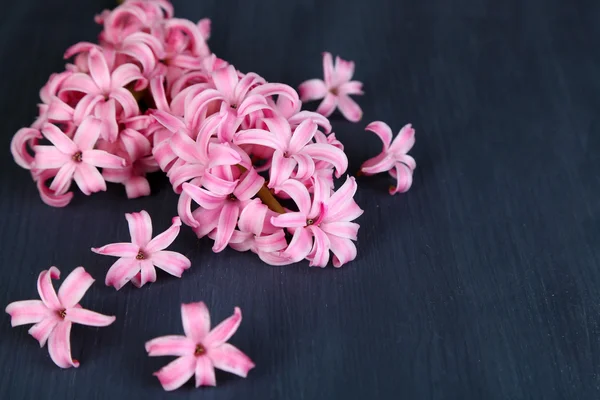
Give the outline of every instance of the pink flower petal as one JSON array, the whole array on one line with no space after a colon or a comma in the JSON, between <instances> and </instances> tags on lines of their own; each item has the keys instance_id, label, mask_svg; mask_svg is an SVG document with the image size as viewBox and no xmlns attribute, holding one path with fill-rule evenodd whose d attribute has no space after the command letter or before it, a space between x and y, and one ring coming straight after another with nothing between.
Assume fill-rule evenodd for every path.
<instances>
[{"instance_id":1,"label":"pink flower petal","mask_svg":"<svg viewBox=\"0 0 600 400\"><path fill-rule=\"evenodd\" d=\"M114 70L111 77L111 90L122 88L134 81L144 79L139 69L136 65L130 63L121 65Z\"/></svg>"},{"instance_id":2,"label":"pink flower petal","mask_svg":"<svg viewBox=\"0 0 600 400\"><path fill-rule=\"evenodd\" d=\"M197 303L182 304L181 307L182 320L184 331L187 337L191 339L194 343L201 343L210 331L210 314L204 302L195 302Z\"/></svg>"},{"instance_id":3,"label":"pink flower petal","mask_svg":"<svg viewBox=\"0 0 600 400\"><path fill-rule=\"evenodd\" d=\"M293 160L283 156L283 152L277 149L273 154L271 167L270 172L269 188L276 188L284 182L289 179L293 171L296 166L296 162Z\"/></svg>"},{"instance_id":4,"label":"pink flower petal","mask_svg":"<svg viewBox=\"0 0 600 400\"><path fill-rule=\"evenodd\" d=\"M153 264L150 260L142 260L140 263L140 272L131 279L131 281L135 286L139 288L143 286L147 283L152 283L156 281L156 271Z\"/></svg>"},{"instance_id":5,"label":"pink flower petal","mask_svg":"<svg viewBox=\"0 0 600 400\"><path fill-rule=\"evenodd\" d=\"M323 55L323 62L324 78L325 84L329 87L333 84L333 80L335 79L334 73L335 74L332 55L328 52L324 52Z\"/></svg>"},{"instance_id":6,"label":"pink flower petal","mask_svg":"<svg viewBox=\"0 0 600 400\"><path fill-rule=\"evenodd\" d=\"M93 148L99 138L102 125L99 119L93 118L86 118L76 131L72 141L79 147L76 150L84 151ZM69 154L73 154L73 152Z\"/></svg>"},{"instance_id":7,"label":"pink flower petal","mask_svg":"<svg viewBox=\"0 0 600 400\"><path fill-rule=\"evenodd\" d=\"M366 175L372 175L383 172L389 171L395 165L395 160L388 156L387 152L384 151L375 157L367 160L363 163L361 167L361 171Z\"/></svg>"},{"instance_id":8,"label":"pink flower petal","mask_svg":"<svg viewBox=\"0 0 600 400\"><path fill-rule=\"evenodd\" d=\"M150 91L154 100L156 108L161 111L170 112L170 107L167 100L165 91L164 84L165 77L161 75L160 76L156 76L150 80Z\"/></svg>"},{"instance_id":9,"label":"pink flower petal","mask_svg":"<svg viewBox=\"0 0 600 400\"><path fill-rule=\"evenodd\" d=\"M334 236L329 236L330 244L330 251L334 254L333 259L333 266L338 268L346 263L355 259L357 254L356 245L349 239L341 238Z\"/></svg>"},{"instance_id":10,"label":"pink flower petal","mask_svg":"<svg viewBox=\"0 0 600 400\"><path fill-rule=\"evenodd\" d=\"M197 222L197 226L193 229L199 239L207 235L217 227L221 210L221 208L210 209L212 210L200 208L193 212L194 218Z\"/></svg>"},{"instance_id":11,"label":"pink flower petal","mask_svg":"<svg viewBox=\"0 0 600 400\"><path fill-rule=\"evenodd\" d=\"M288 245L285 237L285 233L282 229L270 235L262 236L255 238L255 243L256 247L259 252L270 253L284 250Z\"/></svg>"},{"instance_id":12,"label":"pink flower petal","mask_svg":"<svg viewBox=\"0 0 600 400\"><path fill-rule=\"evenodd\" d=\"M317 143L306 145L303 151L314 159L327 162L333 165L336 170L336 177L339 177L346 172L348 165L348 160L346 154L341 150L332 145Z\"/></svg>"},{"instance_id":13,"label":"pink flower petal","mask_svg":"<svg viewBox=\"0 0 600 400\"><path fill-rule=\"evenodd\" d=\"M192 355L178 358L156 372L154 374L159 380L162 386L165 391L172 391L180 387L190 379L194 375L196 366L196 357Z\"/></svg>"},{"instance_id":14,"label":"pink flower petal","mask_svg":"<svg viewBox=\"0 0 600 400\"><path fill-rule=\"evenodd\" d=\"M335 65L336 79L338 83L347 82L351 80L354 73L355 65L353 61L347 61L342 59L338 56L335 61Z\"/></svg>"},{"instance_id":15,"label":"pink flower petal","mask_svg":"<svg viewBox=\"0 0 600 400\"><path fill-rule=\"evenodd\" d=\"M308 256L310 260L310 266L326 267L329 261L329 257L330 241L328 237L320 228L316 228L312 227L311 230L313 234L314 240L313 248Z\"/></svg>"},{"instance_id":16,"label":"pink flower petal","mask_svg":"<svg viewBox=\"0 0 600 400\"><path fill-rule=\"evenodd\" d=\"M74 180L82 192L87 195L101 191L106 191L106 184L102 176L96 167L85 163L79 163L76 168L73 177Z\"/></svg>"},{"instance_id":17,"label":"pink flower petal","mask_svg":"<svg viewBox=\"0 0 600 400\"><path fill-rule=\"evenodd\" d=\"M76 125L81 125L89 116L94 114L98 105L104 103L104 96L98 94L96 95L90 94L85 96L78 102L71 119L66 120L68 121L72 120ZM93 142L89 147L90 149L93 145Z\"/></svg>"},{"instance_id":18,"label":"pink flower petal","mask_svg":"<svg viewBox=\"0 0 600 400\"><path fill-rule=\"evenodd\" d=\"M102 150L85 150L82 154L82 161L93 166L104 168L122 168L126 166L126 161L122 158Z\"/></svg>"},{"instance_id":19,"label":"pink flower petal","mask_svg":"<svg viewBox=\"0 0 600 400\"><path fill-rule=\"evenodd\" d=\"M316 111L318 113L326 117L328 117L334 112L337 105L338 101L336 96L330 93L328 93L318 107Z\"/></svg>"},{"instance_id":20,"label":"pink flower petal","mask_svg":"<svg viewBox=\"0 0 600 400\"><path fill-rule=\"evenodd\" d=\"M11 317L11 326L13 327L28 324L34 324L38 323L46 318L51 314L51 310L48 309L41 300L26 300L24 301L17 301L9 304L5 310Z\"/></svg>"},{"instance_id":21,"label":"pink flower petal","mask_svg":"<svg viewBox=\"0 0 600 400\"><path fill-rule=\"evenodd\" d=\"M58 298L54 288L51 279L60 279L60 272L57 268L53 266L46 270L42 271L39 275L37 282L37 289L41 299L46 306L47 307L52 310L60 310L63 308Z\"/></svg>"},{"instance_id":22,"label":"pink flower petal","mask_svg":"<svg viewBox=\"0 0 600 400\"><path fill-rule=\"evenodd\" d=\"M238 199L244 201L249 200L258 193L259 190L263 187L265 180L264 178L260 176L254 168L251 168L242 176L240 181L235 189L233 193Z\"/></svg>"},{"instance_id":23,"label":"pink flower petal","mask_svg":"<svg viewBox=\"0 0 600 400\"><path fill-rule=\"evenodd\" d=\"M213 365L211 361L208 357L204 356L197 358L195 370L195 384L196 388L203 386L216 386L216 382L215 373Z\"/></svg>"},{"instance_id":24,"label":"pink flower petal","mask_svg":"<svg viewBox=\"0 0 600 400\"><path fill-rule=\"evenodd\" d=\"M106 255L111 256L118 257L135 258L138 254L140 247L132 243L112 243L104 246L100 248L92 248L91 250L95 253L102 255Z\"/></svg>"},{"instance_id":25,"label":"pink flower petal","mask_svg":"<svg viewBox=\"0 0 600 400\"><path fill-rule=\"evenodd\" d=\"M397 163L394 168L394 172L393 176L396 178L397 182L396 186L390 188L389 193L392 195L398 193L403 193L409 190L412 185L413 179L413 175L412 170L405 165L401 163Z\"/></svg>"},{"instance_id":26,"label":"pink flower petal","mask_svg":"<svg viewBox=\"0 0 600 400\"><path fill-rule=\"evenodd\" d=\"M27 332L38 341L41 348L45 345L50 335L58 324L63 321L56 315L52 315L39 322L32 326Z\"/></svg>"},{"instance_id":27,"label":"pink flower petal","mask_svg":"<svg viewBox=\"0 0 600 400\"><path fill-rule=\"evenodd\" d=\"M87 273L83 267L77 267L68 275L62 283L58 291L58 299L64 308L69 308L75 306L82 298L93 283L95 281L89 273Z\"/></svg>"},{"instance_id":28,"label":"pink flower petal","mask_svg":"<svg viewBox=\"0 0 600 400\"><path fill-rule=\"evenodd\" d=\"M370 131L376 134L381 140L383 144L383 149L386 153L391 144L393 135L391 128L385 122L379 121L374 121L369 124L364 130Z\"/></svg>"},{"instance_id":29,"label":"pink flower petal","mask_svg":"<svg viewBox=\"0 0 600 400\"><path fill-rule=\"evenodd\" d=\"M239 145L243 145L247 144L264 146L278 150L284 151L285 150L278 139L269 132L259 129L248 129L250 130L239 131L235 136L234 140L235 144Z\"/></svg>"},{"instance_id":30,"label":"pink flower petal","mask_svg":"<svg viewBox=\"0 0 600 400\"><path fill-rule=\"evenodd\" d=\"M303 153L293 154L292 157L296 162L297 166L297 170L293 176L296 179L303 180L308 179L315 174L315 170L316 166L312 156L305 152Z\"/></svg>"},{"instance_id":31,"label":"pink flower petal","mask_svg":"<svg viewBox=\"0 0 600 400\"><path fill-rule=\"evenodd\" d=\"M286 250L284 251L282 255L287 258L294 262L302 261L310 252L313 245L312 237L308 229L304 228L297 228L293 235L292 239Z\"/></svg>"},{"instance_id":32,"label":"pink flower petal","mask_svg":"<svg viewBox=\"0 0 600 400\"><path fill-rule=\"evenodd\" d=\"M203 186L209 191L219 196L226 196L232 193L238 184L238 180L234 181L230 181L222 179L211 173L205 173L201 181Z\"/></svg>"},{"instance_id":33,"label":"pink flower petal","mask_svg":"<svg viewBox=\"0 0 600 400\"><path fill-rule=\"evenodd\" d=\"M140 272L140 264L139 260L125 258L121 258L112 265L107 274L105 280L105 284L108 286L113 286L117 290L119 290L137 274Z\"/></svg>"},{"instance_id":34,"label":"pink flower petal","mask_svg":"<svg viewBox=\"0 0 600 400\"><path fill-rule=\"evenodd\" d=\"M344 238L355 240L357 240L357 236L360 225L352 222L347 222L339 221L337 222L322 223L320 227L323 231L329 235L333 235Z\"/></svg>"},{"instance_id":35,"label":"pink flower petal","mask_svg":"<svg viewBox=\"0 0 600 400\"><path fill-rule=\"evenodd\" d=\"M58 194L50 189L46 184L46 180L53 178L56 173L51 170L43 170L38 177L37 182L37 187L41 198L43 202L53 207L64 207L69 204L74 194L71 192L64 194Z\"/></svg>"},{"instance_id":36,"label":"pink flower petal","mask_svg":"<svg viewBox=\"0 0 600 400\"><path fill-rule=\"evenodd\" d=\"M42 138L41 134L37 129L23 128L16 133L11 141L11 152L16 163L21 167L25 169L31 169L34 158L28 153L28 145L35 145L38 139Z\"/></svg>"},{"instance_id":37,"label":"pink flower petal","mask_svg":"<svg viewBox=\"0 0 600 400\"><path fill-rule=\"evenodd\" d=\"M157 251L163 250L169 246L175 240L178 235L180 231L181 221L179 217L174 217L172 220L172 224L170 228L158 235L148 243L145 247L145 251L151 254Z\"/></svg>"},{"instance_id":38,"label":"pink flower petal","mask_svg":"<svg viewBox=\"0 0 600 400\"><path fill-rule=\"evenodd\" d=\"M402 155L409 151L413 146L415 142L415 130L413 129L411 124L406 124L401 130L397 136L393 141L389 149L391 153L398 155Z\"/></svg>"},{"instance_id":39,"label":"pink flower petal","mask_svg":"<svg viewBox=\"0 0 600 400\"><path fill-rule=\"evenodd\" d=\"M60 151L57 147L51 146L35 146L35 158L33 158L34 164L36 169L51 169L60 168L67 163L71 162L71 157L68 155ZM30 156L27 152L27 156Z\"/></svg>"},{"instance_id":40,"label":"pink flower petal","mask_svg":"<svg viewBox=\"0 0 600 400\"><path fill-rule=\"evenodd\" d=\"M189 337L178 335L171 335L167 336L159 337L145 343L145 348L149 356L185 356L194 354L196 345Z\"/></svg>"},{"instance_id":41,"label":"pink flower petal","mask_svg":"<svg viewBox=\"0 0 600 400\"><path fill-rule=\"evenodd\" d=\"M239 229L243 232L250 232L255 235L259 235L263 232L264 222L268 211L268 207L262 203L260 199L255 199L246 204L240 214L238 225Z\"/></svg>"},{"instance_id":42,"label":"pink flower petal","mask_svg":"<svg viewBox=\"0 0 600 400\"><path fill-rule=\"evenodd\" d=\"M177 131L179 132L173 134L170 139L170 144L174 152L177 156L181 158L185 161L191 163L196 163L201 161L198 150L196 148L196 142L187 135L181 131Z\"/></svg>"},{"instance_id":43,"label":"pink flower petal","mask_svg":"<svg viewBox=\"0 0 600 400\"><path fill-rule=\"evenodd\" d=\"M73 163L69 163L62 166L57 173L52 182L50 186L50 189L59 195L66 193L69 189L71 185L76 169L76 165Z\"/></svg>"},{"instance_id":44,"label":"pink flower petal","mask_svg":"<svg viewBox=\"0 0 600 400\"><path fill-rule=\"evenodd\" d=\"M271 218L271 223L273 226L285 228L298 227L302 227L306 226L307 222L307 217L305 213L299 212L287 212L287 213L272 217Z\"/></svg>"},{"instance_id":45,"label":"pink flower petal","mask_svg":"<svg viewBox=\"0 0 600 400\"><path fill-rule=\"evenodd\" d=\"M346 119L352 122L357 122L361 120L363 114L361 109L355 101L346 95L339 95L337 99L338 104L338 108L343 115Z\"/></svg>"},{"instance_id":46,"label":"pink flower petal","mask_svg":"<svg viewBox=\"0 0 600 400\"><path fill-rule=\"evenodd\" d=\"M111 81L110 72L105 58L101 51L95 48L91 48L88 54L88 65L90 69L90 74L92 78L100 90L105 93L109 92L111 88Z\"/></svg>"},{"instance_id":47,"label":"pink flower petal","mask_svg":"<svg viewBox=\"0 0 600 400\"><path fill-rule=\"evenodd\" d=\"M184 192L185 192L197 203L203 207L207 209L215 209L219 208L223 204L225 200L223 196L217 195L204 189L198 187L194 185L185 182L182 186Z\"/></svg>"},{"instance_id":48,"label":"pink flower petal","mask_svg":"<svg viewBox=\"0 0 600 400\"><path fill-rule=\"evenodd\" d=\"M42 128L42 134L55 146L63 153L70 155L75 154L79 150L75 143L68 137L57 127L47 122Z\"/></svg>"},{"instance_id":49,"label":"pink flower petal","mask_svg":"<svg viewBox=\"0 0 600 400\"><path fill-rule=\"evenodd\" d=\"M150 185L147 179L143 177L132 177L124 183L126 191L127 198L132 199L145 196L149 196L151 193Z\"/></svg>"},{"instance_id":50,"label":"pink flower petal","mask_svg":"<svg viewBox=\"0 0 600 400\"><path fill-rule=\"evenodd\" d=\"M117 140L119 130L116 118L116 103L114 99L110 99L106 101L103 100L99 102L94 109L94 116L101 121L101 132L102 138L112 143Z\"/></svg>"},{"instance_id":51,"label":"pink flower petal","mask_svg":"<svg viewBox=\"0 0 600 400\"><path fill-rule=\"evenodd\" d=\"M325 85L325 82L319 79L311 79L304 82L300 85L298 89L300 96L302 102L316 100L324 98L327 93L327 89Z\"/></svg>"},{"instance_id":52,"label":"pink flower petal","mask_svg":"<svg viewBox=\"0 0 600 400\"><path fill-rule=\"evenodd\" d=\"M145 247L149 243L152 238L152 222L149 214L143 210L136 213L125 214L128 224L131 237L133 243L140 247Z\"/></svg>"},{"instance_id":53,"label":"pink flower petal","mask_svg":"<svg viewBox=\"0 0 600 400\"><path fill-rule=\"evenodd\" d=\"M228 66L228 67L215 71L212 76L215 85L217 90L223 94L228 101L234 101L234 91L237 84L239 80L237 72L233 66Z\"/></svg>"},{"instance_id":54,"label":"pink flower petal","mask_svg":"<svg viewBox=\"0 0 600 400\"><path fill-rule=\"evenodd\" d=\"M114 316L108 316L82 308L75 307L67 310L65 319L74 323L90 326L101 327L107 326L111 324L115 321L116 317Z\"/></svg>"},{"instance_id":55,"label":"pink flower petal","mask_svg":"<svg viewBox=\"0 0 600 400\"><path fill-rule=\"evenodd\" d=\"M230 201L226 201L223 206L219 218L215 240L215 242L212 248L213 252L217 253L225 249L230 240L236 225L240 211L237 202Z\"/></svg>"},{"instance_id":56,"label":"pink flower petal","mask_svg":"<svg viewBox=\"0 0 600 400\"><path fill-rule=\"evenodd\" d=\"M316 123L310 119L307 119L300 124L295 130L289 143L288 150L292 153L297 153L301 151L311 140L313 138L318 127Z\"/></svg>"},{"instance_id":57,"label":"pink flower petal","mask_svg":"<svg viewBox=\"0 0 600 400\"><path fill-rule=\"evenodd\" d=\"M188 258L181 254L176 252L163 250L152 254L151 260L155 266L174 276L181 277L182 273L191 266L191 262Z\"/></svg>"},{"instance_id":58,"label":"pink flower petal","mask_svg":"<svg viewBox=\"0 0 600 400\"><path fill-rule=\"evenodd\" d=\"M123 109L123 112L126 117L134 116L139 114L139 107L137 102L131 93L131 92L123 88L113 90L110 94L110 98L116 100L120 104Z\"/></svg>"},{"instance_id":59,"label":"pink flower petal","mask_svg":"<svg viewBox=\"0 0 600 400\"><path fill-rule=\"evenodd\" d=\"M230 317L224 320L218 325L210 331L210 332L205 338L202 343L210 351L216 347L220 346L228 340L237 331L242 319L241 311L239 307L234 307L234 314Z\"/></svg>"},{"instance_id":60,"label":"pink flower petal","mask_svg":"<svg viewBox=\"0 0 600 400\"><path fill-rule=\"evenodd\" d=\"M349 81L351 82L346 82L340 85L338 89L338 94L341 95L363 95L364 93L362 89L363 85L362 82L356 81Z\"/></svg>"},{"instance_id":61,"label":"pink flower petal","mask_svg":"<svg viewBox=\"0 0 600 400\"><path fill-rule=\"evenodd\" d=\"M50 335L48 341L48 348L50 356L56 365L62 368L78 367L80 363L76 360L73 360L71 355L70 334L72 324L68 321L63 321L58 323Z\"/></svg>"},{"instance_id":62,"label":"pink flower petal","mask_svg":"<svg viewBox=\"0 0 600 400\"><path fill-rule=\"evenodd\" d=\"M101 94L101 91L96 84L92 78L92 77L84 73L78 73L74 73L65 79L61 86L61 92L68 91L75 91L84 93L89 94Z\"/></svg>"},{"instance_id":63,"label":"pink flower petal","mask_svg":"<svg viewBox=\"0 0 600 400\"><path fill-rule=\"evenodd\" d=\"M224 343L216 348L211 348L208 353L208 354L215 368L243 377L247 377L248 372L255 367L255 365L250 358L238 349L230 344Z\"/></svg>"},{"instance_id":64,"label":"pink flower petal","mask_svg":"<svg viewBox=\"0 0 600 400\"><path fill-rule=\"evenodd\" d=\"M52 99L52 101L48 109L47 114L48 119L55 121L69 121L73 120L74 109L70 106L57 97Z\"/></svg>"}]
</instances>

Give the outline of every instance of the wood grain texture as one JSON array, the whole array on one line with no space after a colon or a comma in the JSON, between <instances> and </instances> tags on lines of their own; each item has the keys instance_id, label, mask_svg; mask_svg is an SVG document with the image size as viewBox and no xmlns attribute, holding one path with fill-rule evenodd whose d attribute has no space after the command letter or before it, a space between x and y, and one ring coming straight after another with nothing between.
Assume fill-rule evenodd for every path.
<instances>
[{"instance_id":1,"label":"wood grain texture","mask_svg":"<svg viewBox=\"0 0 600 400\"><path fill-rule=\"evenodd\" d=\"M0 326L0 398L5 399L272 399L600 399L600 228L600 78L600 6L598 2L547 0L368 1L330 0L232 0L174 1L177 15L195 20L213 18L212 50L244 71L256 71L267 79L293 84L321 75L320 53L325 49L357 62L356 78L364 82L366 94L358 100L365 112L363 122L354 125L334 117L334 130L346 146L352 170L380 150L376 136L362 131L367 122L381 118L397 129L411 121L418 131L413 153L418 163L413 189L407 195L387 196L388 178L360 179L357 201L363 208L357 260L342 269L310 269L305 263L283 268L268 267L251 255L227 250L215 256L207 240L198 241L187 228L173 246L193 260L193 268L180 280L160 274L158 282L140 290L128 286L118 293L102 284L111 260L91 253L88 248L128 238L124 213L146 209L153 216L156 232L165 229L176 211L176 197L162 177L154 179L152 197L127 202L121 186L89 198L79 196L64 210L44 206L26 172L12 163L8 152L11 135L34 119L38 91L50 73L63 69L62 51L79 40L94 40L98 31L92 16L113 1L21 0L5 5L0 16L0 148L5 149L0 162L0 241L2 248L0 305L36 296L35 279L39 271L55 264L65 272L83 264L97 280L82 305L118 318L111 327L98 329L77 326L72 331L73 355L83 363L79 369L59 370L23 327L11 329L7 314ZM179 303L205 300L217 322L239 305L245 319L232 341L258 364L246 380L218 373L219 388L195 391L191 384L167 396L151 374L170 359L146 357L143 344L152 337L181 332Z\"/></svg>"}]
</instances>

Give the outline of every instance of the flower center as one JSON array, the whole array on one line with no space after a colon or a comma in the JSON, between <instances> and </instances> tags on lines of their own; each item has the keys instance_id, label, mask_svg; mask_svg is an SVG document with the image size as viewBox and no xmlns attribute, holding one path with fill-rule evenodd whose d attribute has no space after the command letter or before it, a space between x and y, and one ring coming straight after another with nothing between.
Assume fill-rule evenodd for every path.
<instances>
[{"instance_id":1,"label":"flower center","mask_svg":"<svg viewBox=\"0 0 600 400\"><path fill-rule=\"evenodd\" d=\"M206 353L206 350L202 344L197 344L194 352L195 356L200 356Z\"/></svg>"},{"instance_id":2,"label":"flower center","mask_svg":"<svg viewBox=\"0 0 600 400\"><path fill-rule=\"evenodd\" d=\"M64 319L66 316L66 310L64 309L57 312L57 313L60 318Z\"/></svg>"},{"instance_id":3,"label":"flower center","mask_svg":"<svg viewBox=\"0 0 600 400\"><path fill-rule=\"evenodd\" d=\"M231 194L230 194L228 198L229 198L230 201L236 201L237 199L237 198L233 193Z\"/></svg>"},{"instance_id":4,"label":"flower center","mask_svg":"<svg viewBox=\"0 0 600 400\"><path fill-rule=\"evenodd\" d=\"M229 106L233 109L237 109L238 106L236 104L232 104Z\"/></svg>"},{"instance_id":5,"label":"flower center","mask_svg":"<svg viewBox=\"0 0 600 400\"><path fill-rule=\"evenodd\" d=\"M312 219L307 219L306 224L307 226L312 225L314 224L314 220Z\"/></svg>"},{"instance_id":6,"label":"flower center","mask_svg":"<svg viewBox=\"0 0 600 400\"><path fill-rule=\"evenodd\" d=\"M72 160L78 163L82 162L82 153L83 152L79 151L72 156Z\"/></svg>"},{"instance_id":7,"label":"flower center","mask_svg":"<svg viewBox=\"0 0 600 400\"><path fill-rule=\"evenodd\" d=\"M338 88L336 87L330 88L329 92L335 96L338 96Z\"/></svg>"},{"instance_id":8,"label":"flower center","mask_svg":"<svg viewBox=\"0 0 600 400\"><path fill-rule=\"evenodd\" d=\"M145 255L140 249L136 257L137 260L141 260L145 259Z\"/></svg>"}]
</instances>

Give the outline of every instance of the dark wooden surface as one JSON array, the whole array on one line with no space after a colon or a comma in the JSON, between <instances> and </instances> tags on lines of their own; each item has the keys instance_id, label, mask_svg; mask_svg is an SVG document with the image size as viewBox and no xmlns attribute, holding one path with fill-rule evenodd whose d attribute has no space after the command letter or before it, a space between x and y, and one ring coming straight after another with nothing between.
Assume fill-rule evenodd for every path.
<instances>
[{"instance_id":1,"label":"dark wooden surface","mask_svg":"<svg viewBox=\"0 0 600 400\"><path fill-rule=\"evenodd\" d=\"M129 238L123 213L145 209L152 215L157 232L166 228L175 214L176 197L162 178L153 180L153 196L128 202L120 186L89 198L79 194L68 208L54 210L41 202L27 172L14 165L8 150L12 134L35 118L37 94L50 73L63 67L62 53L72 42L95 39L94 13L112 5L111 0L18 0L5 4L0 15L0 117L1 125L0 240L2 251L0 305L36 297L35 280L39 271L55 264L65 273L83 264L97 280L82 305L118 317L112 327L97 329L78 326L72 330L73 356L82 362L80 369L60 370L22 327L11 330L7 314L0 325L0 399L158 399L171 398L234 399L597 399L600 395L600 200L600 8L598 2L559 0L356 1L340 0L174 1L177 15L195 20L213 18L212 50L244 71L256 71L267 79L296 85L306 79L321 76L321 51L328 50L357 62L356 78L364 82L366 95L359 99L365 119L357 125L334 118L334 130L345 144L353 170L379 150L378 138L362 130L368 121L385 120L397 131L407 121L415 124L418 140L413 152L418 164L413 188L407 195L387 196L387 178L360 179L357 201L363 208L357 260L342 269L309 269L306 263L283 268L265 266L253 255L229 251L213 255L208 240L199 241L185 228L173 247L191 257L194 267L180 280L160 274L158 282L140 290L128 286L118 293L102 284L111 260L91 253L88 248ZM219 387L197 391L189 384L172 394L165 394L152 374L170 358L147 358L143 345L148 338L181 332L180 302L206 301L216 322L230 314L237 304L244 310L244 321L232 341L258 364L246 380L218 373Z\"/></svg>"}]
</instances>

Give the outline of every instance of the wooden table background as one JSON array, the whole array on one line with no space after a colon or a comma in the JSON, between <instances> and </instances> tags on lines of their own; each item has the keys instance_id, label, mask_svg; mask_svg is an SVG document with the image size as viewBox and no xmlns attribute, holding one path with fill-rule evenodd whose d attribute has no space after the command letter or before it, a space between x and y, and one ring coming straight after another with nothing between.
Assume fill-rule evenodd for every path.
<instances>
[{"instance_id":1,"label":"wooden table background","mask_svg":"<svg viewBox=\"0 0 600 400\"><path fill-rule=\"evenodd\" d=\"M62 51L79 40L94 40L100 28L93 23L93 14L113 5L111 0L19 0L4 4L0 19L0 106L1 136L0 232L1 254L0 305L37 296L35 281L39 271L55 264L65 273L83 264L97 280L82 305L118 318L109 328L75 327L72 332L73 356L82 362L80 369L60 370L22 327L11 330L7 314L0 325L0 399L310 399L598 399L600 395L599 361L600 261L600 5L597 1L523 0L370 0L238 0L174 1L176 15L195 20L209 16L213 21L212 50L244 71L256 71L267 79L293 85L321 75L321 52L327 50L357 62L356 78L364 82L366 94L358 100L364 111L364 121L354 125L334 116L334 130L346 146L352 171L381 148L377 137L362 130L370 120L385 120L396 130L409 121L417 128L417 143L412 153L418 162L413 189L405 195L387 196L388 178L360 179L357 201L363 208L356 261L339 270L309 268L306 263L280 268L265 265L252 255L229 250L213 255L208 240L197 241L190 229L184 229L173 247L192 259L193 267L180 281L160 273L158 282L138 290L129 286L118 292L102 284L111 260L91 253L88 248L129 238L123 213L146 209L152 215L157 232L165 229L176 212L176 198L163 177L154 178L152 197L128 201L121 187L110 185L109 191L88 198L79 194L66 209L54 209L42 204L27 172L13 164L8 145L14 132L34 120L39 89L51 73L63 69ZM246 380L218 373L219 387L196 391L191 384L167 396L152 373L170 359L146 357L143 343L153 337L181 332L179 303L202 300L209 305L215 322L228 316L237 304L244 312L243 324L232 340L258 364Z\"/></svg>"}]
</instances>

